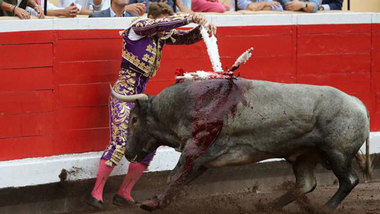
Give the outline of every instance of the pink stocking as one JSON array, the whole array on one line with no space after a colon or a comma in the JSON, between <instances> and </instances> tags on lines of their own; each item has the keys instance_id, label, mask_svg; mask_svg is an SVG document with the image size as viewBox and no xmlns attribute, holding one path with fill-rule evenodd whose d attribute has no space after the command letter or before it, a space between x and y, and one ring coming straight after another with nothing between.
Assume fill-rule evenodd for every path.
<instances>
[{"instance_id":1,"label":"pink stocking","mask_svg":"<svg viewBox=\"0 0 380 214\"><path fill-rule=\"evenodd\" d=\"M114 165L111 167L105 164L105 162L108 160L101 159L99 164L97 177L96 182L94 188L91 193L91 195L95 198L100 201L103 201L103 190L106 182L108 178L114 167Z\"/></svg>"},{"instance_id":2,"label":"pink stocking","mask_svg":"<svg viewBox=\"0 0 380 214\"><path fill-rule=\"evenodd\" d=\"M120 188L118 192L119 195L126 199L130 201L134 201L130 194L132 189L141 176L144 171L145 171L147 167L148 166L142 163L130 163L129 167L128 172L125 177L121 187Z\"/></svg>"}]
</instances>

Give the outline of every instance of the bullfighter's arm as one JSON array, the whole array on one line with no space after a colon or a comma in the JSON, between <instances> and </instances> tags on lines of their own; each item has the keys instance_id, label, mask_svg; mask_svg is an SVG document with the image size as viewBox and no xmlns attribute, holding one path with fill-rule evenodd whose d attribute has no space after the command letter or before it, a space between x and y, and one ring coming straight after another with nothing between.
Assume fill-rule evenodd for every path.
<instances>
[{"instance_id":1,"label":"bullfighter's arm","mask_svg":"<svg viewBox=\"0 0 380 214\"><path fill-rule=\"evenodd\" d=\"M190 15L174 15L168 17L157 19L145 19L138 21L131 26L133 27L131 27L136 34L142 36L149 36L161 31L166 31L166 32L176 28L179 27L186 25L192 21L192 16Z\"/></svg>"},{"instance_id":2,"label":"bullfighter's arm","mask_svg":"<svg viewBox=\"0 0 380 214\"><path fill-rule=\"evenodd\" d=\"M200 25L197 26L197 27L191 30L185 31L187 30L174 30L174 31L171 37L168 39L166 44L179 45L187 45L195 43L200 41L202 38L200 31Z\"/></svg>"}]
</instances>

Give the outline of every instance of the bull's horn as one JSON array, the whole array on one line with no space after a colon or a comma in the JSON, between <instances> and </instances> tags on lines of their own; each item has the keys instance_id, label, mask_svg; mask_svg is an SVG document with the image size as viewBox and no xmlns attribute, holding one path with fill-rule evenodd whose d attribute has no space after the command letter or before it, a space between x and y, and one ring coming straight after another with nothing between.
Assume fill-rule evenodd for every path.
<instances>
[{"instance_id":1,"label":"bull's horn","mask_svg":"<svg viewBox=\"0 0 380 214\"><path fill-rule=\"evenodd\" d=\"M120 100L127 102L133 102L137 100L145 101L148 100L148 96L145 94L140 94L128 95L124 95L118 94L118 93L114 91L113 87L110 85L110 90L113 96Z\"/></svg>"},{"instance_id":2,"label":"bull's horn","mask_svg":"<svg viewBox=\"0 0 380 214\"><path fill-rule=\"evenodd\" d=\"M137 153L131 162L133 163L136 162L137 157Z\"/></svg>"}]
</instances>

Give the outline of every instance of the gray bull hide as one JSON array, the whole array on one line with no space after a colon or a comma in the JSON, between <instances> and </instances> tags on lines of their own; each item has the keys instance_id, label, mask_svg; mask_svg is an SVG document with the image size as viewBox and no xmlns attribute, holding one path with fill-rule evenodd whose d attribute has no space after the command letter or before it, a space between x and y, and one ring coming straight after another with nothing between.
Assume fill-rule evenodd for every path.
<instances>
[{"instance_id":1,"label":"gray bull hide","mask_svg":"<svg viewBox=\"0 0 380 214\"><path fill-rule=\"evenodd\" d=\"M316 180L313 170L318 163L333 171L339 181L339 189L325 205L334 210L358 183L358 178L352 167L352 162L360 147L369 135L369 121L366 108L360 100L332 87L297 84L283 84L264 81L255 81L238 78L230 80L219 79L179 83L167 88L156 96L144 101L136 101L135 107L131 111L131 116L126 156L129 161L141 161L145 155L163 145L170 146L181 152L180 160L171 174L169 187L164 193L142 203L141 207L148 210L165 207L181 187L195 178L209 168L252 163L271 158L284 158L291 163L296 179L296 188L267 205L271 207L282 207L293 201L298 196L313 191L316 186Z\"/></svg>"}]
</instances>

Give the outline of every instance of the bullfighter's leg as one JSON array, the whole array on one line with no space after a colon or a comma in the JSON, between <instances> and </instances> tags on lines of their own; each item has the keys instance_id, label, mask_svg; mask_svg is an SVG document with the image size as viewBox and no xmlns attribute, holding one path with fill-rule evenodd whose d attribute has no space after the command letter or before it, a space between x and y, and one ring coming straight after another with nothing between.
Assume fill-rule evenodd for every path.
<instances>
[{"instance_id":1,"label":"bullfighter's leg","mask_svg":"<svg viewBox=\"0 0 380 214\"><path fill-rule=\"evenodd\" d=\"M202 154L198 158L197 156L198 148L195 149L188 145L195 145L191 143L187 143L187 145L184 149L181 156L179 161L176 166L172 171L170 177L169 186L166 191L162 194L158 195L151 199L142 202L140 208L151 211L155 209L162 208L169 205L174 196L182 189L185 184L187 184L202 174L207 170L206 164L226 152L220 148L215 148L214 146L211 153L209 149Z\"/></svg>"},{"instance_id":2,"label":"bullfighter's leg","mask_svg":"<svg viewBox=\"0 0 380 214\"><path fill-rule=\"evenodd\" d=\"M352 168L352 161L355 154L347 155L339 151L335 150L330 150L326 155L329 162L334 173L337 177L339 181L339 187L337 191L329 201L325 204L327 208L331 209L335 209L345 198L351 191L359 182L358 177Z\"/></svg>"},{"instance_id":3,"label":"bullfighter's leg","mask_svg":"<svg viewBox=\"0 0 380 214\"><path fill-rule=\"evenodd\" d=\"M96 180L96 182L91 193L91 196L88 201L88 204L96 208L101 209L103 208L103 190L106 182L109 176L113 169L114 169L115 165L112 165L106 164L107 160L101 159L99 163L97 175Z\"/></svg>"},{"instance_id":4,"label":"bullfighter's leg","mask_svg":"<svg viewBox=\"0 0 380 214\"><path fill-rule=\"evenodd\" d=\"M155 154L155 151L150 153L140 162L138 163L130 163L128 168L128 172L125 176L122 184L119 189L118 193L114 196L113 200L113 204L117 205L118 206L125 206L127 207L133 205L134 200L131 195L132 188L133 188L149 165Z\"/></svg>"},{"instance_id":5,"label":"bullfighter's leg","mask_svg":"<svg viewBox=\"0 0 380 214\"><path fill-rule=\"evenodd\" d=\"M106 182L111 172L124 156L126 148L128 132L128 126L130 110L133 106L133 103L127 103L117 99L111 95L109 101L110 125L110 141L101 158L99 166L95 185L91 193L91 197L89 201L89 204L98 208L102 208L103 204L103 190ZM149 164L150 161L153 157L154 153L152 153L140 163L131 163L122 185L113 200L114 204L130 206L134 201L130 194L131 190ZM130 94L141 93L144 89L147 78L143 76L127 70L122 70L121 75L114 86L114 90L118 93L126 95Z\"/></svg>"},{"instance_id":6,"label":"bullfighter's leg","mask_svg":"<svg viewBox=\"0 0 380 214\"><path fill-rule=\"evenodd\" d=\"M110 142L103 154L100 161L95 185L91 193L91 196L88 202L91 206L98 208L103 208L103 190L106 182L110 174L114 168L119 163L123 156L125 152L127 131L127 127L129 116L129 111L133 104L123 102L116 99L112 96L110 96L109 104L110 122Z\"/></svg>"},{"instance_id":7,"label":"bullfighter's leg","mask_svg":"<svg viewBox=\"0 0 380 214\"><path fill-rule=\"evenodd\" d=\"M312 192L315 188L317 184L316 179L314 174L314 170L316 165L316 158L310 153L299 156L296 160L292 165L293 169L296 179L296 188L288 191L288 192L278 198L267 206L271 208L278 209L283 207L297 199L305 196L306 193Z\"/></svg>"}]
</instances>

